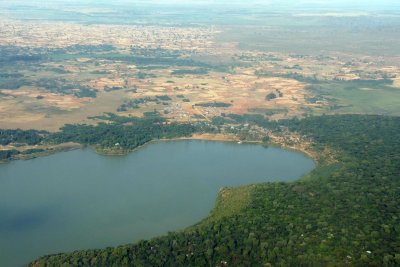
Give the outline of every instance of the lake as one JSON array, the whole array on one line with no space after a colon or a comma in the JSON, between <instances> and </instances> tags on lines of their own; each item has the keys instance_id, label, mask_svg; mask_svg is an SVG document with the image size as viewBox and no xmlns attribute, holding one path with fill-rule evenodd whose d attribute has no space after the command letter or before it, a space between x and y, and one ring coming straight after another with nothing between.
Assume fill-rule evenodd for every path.
<instances>
[{"instance_id":1,"label":"lake","mask_svg":"<svg viewBox=\"0 0 400 267\"><path fill-rule=\"evenodd\" d=\"M41 255L83 249L120 245L165 234L169 231L182 229L196 223L208 215L215 202L220 187L274 181L291 181L297 179L314 168L315 162L301 153L271 147L267 148L260 145L193 140L182 140L151 143L125 156L104 156L96 154L92 149L80 149L25 161L14 161L0 166L0 266L21 266Z\"/></svg>"}]
</instances>

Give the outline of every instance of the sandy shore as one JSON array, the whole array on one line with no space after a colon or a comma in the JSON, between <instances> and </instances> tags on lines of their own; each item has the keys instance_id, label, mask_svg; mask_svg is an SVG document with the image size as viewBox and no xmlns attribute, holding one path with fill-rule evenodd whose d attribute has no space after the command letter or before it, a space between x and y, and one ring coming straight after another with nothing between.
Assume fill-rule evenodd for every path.
<instances>
[{"instance_id":1,"label":"sandy shore","mask_svg":"<svg viewBox=\"0 0 400 267\"><path fill-rule=\"evenodd\" d=\"M239 141L239 138L238 137L234 135L222 134L193 134L192 136L188 137L183 137L168 139L159 139L162 140L199 140L218 141L235 141L235 142Z\"/></svg>"}]
</instances>

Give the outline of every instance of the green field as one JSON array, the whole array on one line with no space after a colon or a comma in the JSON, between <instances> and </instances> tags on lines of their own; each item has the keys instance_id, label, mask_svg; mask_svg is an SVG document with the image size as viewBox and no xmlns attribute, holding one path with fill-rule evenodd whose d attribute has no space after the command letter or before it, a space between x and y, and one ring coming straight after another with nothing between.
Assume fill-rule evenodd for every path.
<instances>
[{"instance_id":1,"label":"green field","mask_svg":"<svg viewBox=\"0 0 400 267\"><path fill-rule=\"evenodd\" d=\"M369 114L396 115L400 115L400 88L391 87L388 83L376 81L357 81L353 82L337 81L330 81L328 82L322 82L308 87L311 92L328 101L330 106L326 109L314 110L315 114L328 113L346 113Z\"/></svg>"}]
</instances>

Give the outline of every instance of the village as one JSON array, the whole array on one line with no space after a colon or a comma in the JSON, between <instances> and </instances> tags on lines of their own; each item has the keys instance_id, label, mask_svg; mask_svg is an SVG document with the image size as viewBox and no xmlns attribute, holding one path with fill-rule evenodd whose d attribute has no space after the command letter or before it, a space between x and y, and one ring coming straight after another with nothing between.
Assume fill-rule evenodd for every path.
<instances>
[{"instance_id":1,"label":"village","mask_svg":"<svg viewBox=\"0 0 400 267\"><path fill-rule=\"evenodd\" d=\"M11 60L12 64L3 63L0 67L8 70L0 80L0 124L2 128L45 129L55 132L66 123L97 123L90 118L109 112L125 116L141 116L146 112L157 112L172 121L188 122L207 120L226 114L260 114L274 120L283 118L302 117L312 113L328 112L332 107L346 107L346 102L339 104L335 94L315 92L321 82L334 83L357 81L389 81L395 89L399 86L400 64L390 64L383 58L351 56L339 53L322 56L287 54L280 52L265 52L240 49L235 43L221 42L217 37L223 29L216 27L183 27L120 25L84 25L66 22L51 23L2 19L0 23L0 46L7 47L4 58ZM160 95L168 95L169 101L146 101ZM13 84L12 75L19 75L19 85ZM362 84L359 90L377 90ZM141 102L130 107L125 103ZM14 73L10 74L13 67Z\"/></svg>"}]
</instances>

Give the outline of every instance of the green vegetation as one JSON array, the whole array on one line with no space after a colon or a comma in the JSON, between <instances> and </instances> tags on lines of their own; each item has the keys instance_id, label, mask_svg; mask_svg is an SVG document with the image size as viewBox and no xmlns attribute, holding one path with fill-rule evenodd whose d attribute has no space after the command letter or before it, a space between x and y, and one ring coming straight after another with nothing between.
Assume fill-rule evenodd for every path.
<instances>
[{"instance_id":1,"label":"green vegetation","mask_svg":"<svg viewBox=\"0 0 400 267\"><path fill-rule=\"evenodd\" d=\"M142 72L138 72L136 75L137 78L143 80L141 79L151 78L155 78L156 76L154 74Z\"/></svg>"},{"instance_id":2,"label":"green vegetation","mask_svg":"<svg viewBox=\"0 0 400 267\"><path fill-rule=\"evenodd\" d=\"M156 98L162 101L169 101L172 99L167 95L158 95L160 96L156 96Z\"/></svg>"},{"instance_id":3,"label":"green vegetation","mask_svg":"<svg viewBox=\"0 0 400 267\"><path fill-rule=\"evenodd\" d=\"M173 70L171 73L171 75L204 75L208 74L209 71L205 68L198 68L196 69L183 69Z\"/></svg>"},{"instance_id":4,"label":"green vegetation","mask_svg":"<svg viewBox=\"0 0 400 267\"><path fill-rule=\"evenodd\" d=\"M23 151L19 151L15 149L5 150L0 150L0 162L7 162L13 159L19 159L23 158L27 159L28 158L32 158L38 155L44 155L47 151L44 149L36 148L32 148L34 149L28 149ZM30 157L25 157L28 156Z\"/></svg>"},{"instance_id":5,"label":"green vegetation","mask_svg":"<svg viewBox=\"0 0 400 267\"><path fill-rule=\"evenodd\" d=\"M24 75L17 73L0 73L0 89L17 89L21 87L21 86L25 86L30 85L30 82L24 78Z\"/></svg>"},{"instance_id":6,"label":"green vegetation","mask_svg":"<svg viewBox=\"0 0 400 267\"><path fill-rule=\"evenodd\" d=\"M360 113L390 115L399 115L400 97L400 90L391 86L392 81L385 79L380 80L366 80L344 81L321 81L306 88L317 96L306 100L314 104L317 101L326 100L329 104L329 109L324 111L323 112Z\"/></svg>"},{"instance_id":7,"label":"green vegetation","mask_svg":"<svg viewBox=\"0 0 400 267\"><path fill-rule=\"evenodd\" d=\"M141 105L152 102L160 105L161 101L169 101L172 99L167 95L159 95L161 96L150 97L146 97L138 98L126 101L117 109L118 112L125 111L126 111L129 109L136 109L140 108L140 104Z\"/></svg>"},{"instance_id":8,"label":"green vegetation","mask_svg":"<svg viewBox=\"0 0 400 267\"><path fill-rule=\"evenodd\" d=\"M200 129L200 125L195 126L190 124L182 124L174 123L166 124L166 120L154 113L147 113L145 117L141 118L131 117L121 117L110 114L104 117L110 123L100 123L96 126L88 125L67 125L62 128L60 132L52 134L48 139L49 142L58 143L71 142L75 142L86 145L94 145L101 149L108 149L112 148L118 150L129 151L154 139L181 137L182 136L189 136Z\"/></svg>"},{"instance_id":9,"label":"green vegetation","mask_svg":"<svg viewBox=\"0 0 400 267\"><path fill-rule=\"evenodd\" d=\"M46 152L46 150L38 148L34 148L32 149L28 149L22 152L22 154L28 155L31 154Z\"/></svg>"},{"instance_id":10,"label":"green vegetation","mask_svg":"<svg viewBox=\"0 0 400 267\"><path fill-rule=\"evenodd\" d=\"M91 72L91 74L104 75L108 75L112 73L110 71L100 70L95 70Z\"/></svg>"},{"instance_id":11,"label":"green vegetation","mask_svg":"<svg viewBox=\"0 0 400 267\"><path fill-rule=\"evenodd\" d=\"M61 78L61 79L40 78L37 82L36 80L36 86L41 87L48 91L61 94L71 94L76 96L80 98L83 97L88 97L95 98L96 96L97 90L86 86L82 86L82 85L76 82L69 82L65 79Z\"/></svg>"},{"instance_id":12,"label":"green vegetation","mask_svg":"<svg viewBox=\"0 0 400 267\"><path fill-rule=\"evenodd\" d=\"M206 107L216 107L216 108L220 107L224 108L225 107L230 107L231 105L230 103L218 102L212 102L208 103L201 103L195 104L195 106Z\"/></svg>"},{"instance_id":13,"label":"green vegetation","mask_svg":"<svg viewBox=\"0 0 400 267\"><path fill-rule=\"evenodd\" d=\"M292 79L296 80L300 82L311 83L316 83L321 82L314 76L305 76L296 72L292 72L281 74L276 73L272 72L267 72L258 70L254 73L259 77L279 77Z\"/></svg>"},{"instance_id":14,"label":"green vegetation","mask_svg":"<svg viewBox=\"0 0 400 267\"><path fill-rule=\"evenodd\" d=\"M241 115L235 114L228 114L227 116L226 114L226 119L228 119L228 123L230 121L240 124L253 124L258 125L262 127L269 127L270 125L270 123L266 120L265 119L263 115L257 114L245 114Z\"/></svg>"},{"instance_id":15,"label":"green vegetation","mask_svg":"<svg viewBox=\"0 0 400 267\"><path fill-rule=\"evenodd\" d=\"M67 74L71 73L70 71L66 70L62 67L61 66L59 67L49 67L45 69L48 71L49 71L53 72L57 74Z\"/></svg>"},{"instance_id":16,"label":"green vegetation","mask_svg":"<svg viewBox=\"0 0 400 267\"><path fill-rule=\"evenodd\" d=\"M14 149L10 150L0 150L0 162L5 161L7 161L14 157L14 156L19 154L20 152Z\"/></svg>"},{"instance_id":17,"label":"green vegetation","mask_svg":"<svg viewBox=\"0 0 400 267\"><path fill-rule=\"evenodd\" d=\"M74 95L80 98L85 97L96 98L96 94L97 90L95 89L81 88L80 90L74 93Z\"/></svg>"},{"instance_id":18,"label":"green vegetation","mask_svg":"<svg viewBox=\"0 0 400 267\"><path fill-rule=\"evenodd\" d=\"M107 44L93 45L85 45L75 44L77 45L72 45L63 49L58 49L60 50L58 51L63 50L69 53L75 53L79 52L88 53L97 53L114 51L115 49L115 47L111 45Z\"/></svg>"},{"instance_id":19,"label":"green vegetation","mask_svg":"<svg viewBox=\"0 0 400 267\"><path fill-rule=\"evenodd\" d=\"M46 58L41 55L9 55L0 59L0 65L7 64L12 64L18 62L37 62L42 60Z\"/></svg>"},{"instance_id":20,"label":"green vegetation","mask_svg":"<svg viewBox=\"0 0 400 267\"><path fill-rule=\"evenodd\" d=\"M104 89L104 91L109 92L114 91L121 90L124 88L119 86L108 87L110 86L105 86Z\"/></svg>"},{"instance_id":21,"label":"green vegetation","mask_svg":"<svg viewBox=\"0 0 400 267\"><path fill-rule=\"evenodd\" d=\"M27 130L22 130L18 129L14 130L4 130L0 129L0 145L8 145L12 143L15 143L31 145L35 145L39 143L43 140L43 135L47 135L49 133L45 131Z\"/></svg>"},{"instance_id":22,"label":"green vegetation","mask_svg":"<svg viewBox=\"0 0 400 267\"><path fill-rule=\"evenodd\" d=\"M209 216L198 224L193 227L194 228L200 225L205 225L213 221L217 221L229 216L233 216L239 213L251 203L251 193L254 187L255 186L239 186L241 187L229 188L227 187L221 188L214 208L211 212Z\"/></svg>"},{"instance_id":23,"label":"green vegetation","mask_svg":"<svg viewBox=\"0 0 400 267\"><path fill-rule=\"evenodd\" d=\"M211 132L216 131L214 127L201 123L192 124L186 123L169 123L156 112L145 112L143 118L133 117L126 117L118 116L112 113L108 113L102 116L92 117L102 121L97 125L75 124L66 124L59 132L51 133L45 131L25 130L0 130L0 145L7 145L11 144L17 147L25 145L47 144L51 145L69 142L73 142L81 144L94 146L98 151L110 153L126 153L152 140L161 139L190 136L194 133ZM21 152L15 149L5 150L0 150L0 161L16 159L19 154L32 154L46 151L40 148L35 148L26 150Z\"/></svg>"},{"instance_id":24,"label":"green vegetation","mask_svg":"<svg viewBox=\"0 0 400 267\"><path fill-rule=\"evenodd\" d=\"M289 111L288 108L253 108L248 110L251 112L258 113L262 113L268 116L271 116L277 114L285 114L285 116L288 112Z\"/></svg>"},{"instance_id":25,"label":"green vegetation","mask_svg":"<svg viewBox=\"0 0 400 267\"><path fill-rule=\"evenodd\" d=\"M277 122L260 123L277 134L286 134L288 129L314 141L314 151L321 151L327 147L337 151L337 162L325 163L321 164L305 178L291 183L267 183L230 190L225 189L221 191L215 208L210 217L198 224L184 231L170 233L165 236L146 241L142 241L135 244L103 249L80 251L43 257L29 266L220 266L227 264L233 266L395 266L400 264L400 205L398 196L400 195L400 118L396 117L349 115L312 117L301 120L288 120ZM238 115L237 119L246 120Z\"/></svg>"},{"instance_id":26,"label":"green vegetation","mask_svg":"<svg viewBox=\"0 0 400 267\"><path fill-rule=\"evenodd\" d=\"M128 63L133 63L141 69L151 69L166 68L171 66L188 67L197 67L201 69L209 67L207 64L183 57L183 55L179 52L158 48L154 49L150 48L132 48L130 53L120 52L110 45L100 45L96 46L92 45L75 45L66 48L49 51L46 59L52 61L74 59L86 57L96 60L101 60L120 61ZM42 59L41 57L37 59L36 60Z\"/></svg>"},{"instance_id":27,"label":"green vegetation","mask_svg":"<svg viewBox=\"0 0 400 267\"><path fill-rule=\"evenodd\" d=\"M277 98L276 94L272 92L268 94L267 94L265 98L267 101L273 100L273 99Z\"/></svg>"},{"instance_id":28,"label":"green vegetation","mask_svg":"<svg viewBox=\"0 0 400 267\"><path fill-rule=\"evenodd\" d=\"M18 129L14 130L4 130L0 129L0 145L9 145L11 144L16 147L27 145L37 145L43 142L49 133L45 131L27 130L22 130ZM29 149L22 152L15 149L8 149L4 150L0 150L0 162L8 161L16 157L21 154L26 155L42 152L41 149Z\"/></svg>"},{"instance_id":29,"label":"green vegetation","mask_svg":"<svg viewBox=\"0 0 400 267\"><path fill-rule=\"evenodd\" d=\"M26 130L22 130L18 129L14 130L4 130L0 129L0 145L13 145L14 147L18 147L26 145L37 145L44 142L45 138L50 134L46 131ZM28 149L24 151L20 152L19 150L13 149L0 150L0 162L5 162L14 159L20 155L20 154L24 155L28 155L40 152L44 150L35 148L33 149Z\"/></svg>"},{"instance_id":30,"label":"green vegetation","mask_svg":"<svg viewBox=\"0 0 400 267\"><path fill-rule=\"evenodd\" d=\"M277 73L256 71L255 74L259 76L288 78L311 84L305 88L314 94L314 96L306 96L306 100L310 103L316 103L319 101L324 101L328 103L328 108L320 110L313 110L316 114L329 113L333 111L336 113L378 114L385 115L399 115L400 97L400 89L392 87L393 81L389 79L367 80L353 80L349 81L339 80L321 80L313 76L304 76L297 73L275 74ZM271 100L277 97L276 93L271 93L266 96L266 100Z\"/></svg>"}]
</instances>

